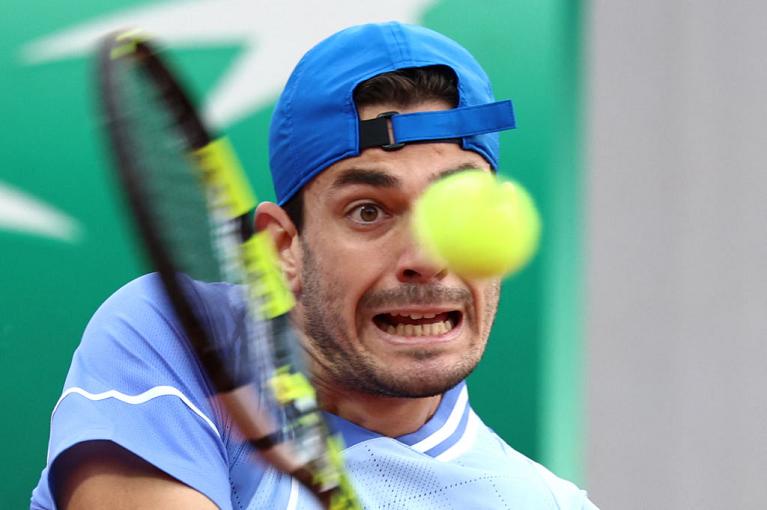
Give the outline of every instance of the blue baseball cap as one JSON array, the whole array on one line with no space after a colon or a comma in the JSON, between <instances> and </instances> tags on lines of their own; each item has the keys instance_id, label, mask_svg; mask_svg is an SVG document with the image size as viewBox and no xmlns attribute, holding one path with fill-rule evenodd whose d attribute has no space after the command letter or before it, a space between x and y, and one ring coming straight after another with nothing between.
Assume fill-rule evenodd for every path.
<instances>
[{"instance_id":1,"label":"blue baseball cap","mask_svg":"<svg viewBox=\"0 0 767 510\"><path fill-rule=\"evenodd\" d=\"M323 170L342 159L359 155L362 150L371 147L395 149L409 142L446 140L459 141L464 149L477 152L489 162L492 168L497 169L499 152L499 131L516 127L511 101L495 101L488 76L470 53L456 42L434 31L418 26L389 22L351 27L329 37L307 52L293 71L276 105L271 122L269 142L270 164L277 201L281 206ZM387 115L360 122L353 98L354 89L361 83L375 76L400 69L430 66L448 66L457 76L458 105L450 110ZM388 122L394 134L390 139Z\"/></svg>"}]
</instances>

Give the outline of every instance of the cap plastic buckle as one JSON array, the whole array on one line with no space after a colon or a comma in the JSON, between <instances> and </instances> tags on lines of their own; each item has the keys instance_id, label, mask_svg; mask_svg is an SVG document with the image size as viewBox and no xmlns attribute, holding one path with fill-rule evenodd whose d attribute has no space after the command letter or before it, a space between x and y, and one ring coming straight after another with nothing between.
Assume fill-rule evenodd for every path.
<instances>
[{"instance_id":1,"label":"cap plastic buckle","mask_svg":"<svg viewBox=\"0 0 767 510\"><path fill-rule=\"evenodd\" d=\"M387 131L389 135L389 139L390 143L381 145L381 148L386 151L392 151L400 149L405 146L404 142L395 143L393 139L394 135L393 127L391 123L391 118L395 115L400 113L397 111L387 111L377 115L377 118L381 118L386 119L385 121L387 125ZM391 131L388 130L391 125Z\"/></svg>"}]
</instances>

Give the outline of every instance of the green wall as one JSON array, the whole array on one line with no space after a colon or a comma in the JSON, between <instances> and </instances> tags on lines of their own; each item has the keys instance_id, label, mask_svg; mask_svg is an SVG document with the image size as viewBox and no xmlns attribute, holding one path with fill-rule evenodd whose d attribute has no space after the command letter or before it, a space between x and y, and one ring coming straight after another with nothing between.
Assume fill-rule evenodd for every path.
<instances>
[{"instance_id":1,"label":"green wall","mask_svg":"<svg viewBox=\"0 0 767 510\"><path fill-rule=\"evenodd\" d=\"M502 134L502 172L523 182L537 198L543 216L544 230L541 253L529 268L504 283L501 306L488 351L472 382L473 404L483 418L515 448L539 460L560 475L576 481L581 479L580 314L581 234L579 201L581 193L579 140L581 39L581 2L551 0L514 2L501 0L477 2L455 0L442 3L428 14L424 23L462 42L483 64L493 81L497 97L514 100L519 129ZM470 23L454 23L462 17Z\"/></svg>"},{"instance_id":2,"label":"green wall","mask_svg":"<svg viewBox=\"0 0 767 510\"><path fill-rule=\"evenodd\" d=\"M0 463L0 508L24 508L44 464L50 412L59 395L71 355L88 318L102 300L123 283L142 272L142 266L112 187L95 112L92 59L77 57L30 65L21 58L21 49L30 40L121 9L95 0L61 3L5 0L0 8L0 116L5 124L0 142L0 190L20 191L63 212L79 225L79 234L67 240L10 229L0 213L0 388L3 413L0 429L4 462ZM428 9L422 23L459 40L477 56L493 79L498 97L514 99L519 129L503 134L502 171L519 179L530 188L540 202L545 224L542 253L530 267L504 284L502 304L490 346L481 366L472 379L473 404L487 422L516 448L546 464L560 474L577 479L580 475L580 423L578 290L579 286L579 175L577 143L580 3L563 0L444 0ZM228 129L261 195L270 198L265 143L270 107L266 107ZM174 50L177 63L200 94L210 89L239 53L236 46ZM127 0L121 6L148 5Z\"/></svg>"}]
</instances>

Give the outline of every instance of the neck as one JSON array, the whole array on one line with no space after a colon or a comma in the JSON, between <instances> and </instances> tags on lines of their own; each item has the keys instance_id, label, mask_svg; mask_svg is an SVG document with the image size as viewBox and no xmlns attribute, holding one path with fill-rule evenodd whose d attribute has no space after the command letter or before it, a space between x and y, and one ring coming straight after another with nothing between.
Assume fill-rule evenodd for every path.
<instances>
[{"instance_id":1,"label":"neck","mask_svg":"<svg viewBox=\"0 0 767 510\"><path fill-rule=\"evenodd\" d=\"M396 437L415 432L429 420L436 411L441 399L441 395L421 398L404 398L373 395L344 388L330 387L315 381L320 403L323 409L371 431L390 437Z\"/></svg>"}]
</instances>

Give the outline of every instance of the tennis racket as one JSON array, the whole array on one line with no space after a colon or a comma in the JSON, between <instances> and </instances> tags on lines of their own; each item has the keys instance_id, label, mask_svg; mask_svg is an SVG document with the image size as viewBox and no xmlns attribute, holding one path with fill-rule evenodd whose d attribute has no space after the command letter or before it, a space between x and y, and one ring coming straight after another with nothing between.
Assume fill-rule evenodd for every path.
<instances>
[{"instance_id":1,"label":"tennis racket","mask_svg":"<svg viewBox=\"0 0 767 510\"><path fill-rule=\"evenodd\" d=\"M257 201L229 143L213 137L203 124L187 94L149 40L136 30L106 37L100 48L98 73L101 98L117 173L144 248L192 348L212 383L216 398L224 407L244 437L275 467L294 476L315 493L325 506L334 510L361 508L343 466L338 441L330 432L318 408L314 391L302 367L302 353L288 317L294 299L283 278L269 233L254 231L252 214ZM247 308L237 338L226 338L211 325L205 305L200 302L198 286L207 282L227 282L240 289Z\"/></svg>"}]
</instances>

